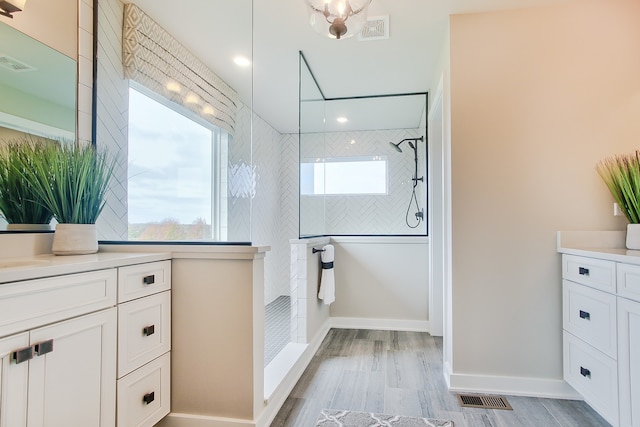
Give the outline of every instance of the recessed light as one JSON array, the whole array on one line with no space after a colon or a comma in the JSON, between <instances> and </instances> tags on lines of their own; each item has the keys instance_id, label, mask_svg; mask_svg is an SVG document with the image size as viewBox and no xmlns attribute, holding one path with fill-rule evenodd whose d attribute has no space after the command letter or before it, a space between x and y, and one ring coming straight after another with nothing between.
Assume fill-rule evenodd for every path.
<instances>
[{"instance_id":1,"label":"recessed light","mask_svg":"<svg viewBox=\"0 0 640 427\"><path fill-rule=\"evenodd\" d=\"M243 56L236 56L233 60L235 64L242 67L246 67L250 65L251 63L251 61L247 58Z\"/></svg>"},{"instance_id":2,"label":"recessed light","mask_svg":"<svg viewBox=\"0 0 640 427\"><path fill-rule=\"evenodd\" d=\"M344 123L348 122L348 119L345 117L338 117L336 120L340 123Z\"/></svg>"},{"instance_id":3,"label":"recessed light","mask_svg":"<svg viewBox=\"0 0 640 427\"><path fill-rule=\"evenodd\" d=\"M180 84L174 81L170 81L165 86L167 90L171 92L180 93L181 91L181 89Z\"/></svg>"}]
</instances>

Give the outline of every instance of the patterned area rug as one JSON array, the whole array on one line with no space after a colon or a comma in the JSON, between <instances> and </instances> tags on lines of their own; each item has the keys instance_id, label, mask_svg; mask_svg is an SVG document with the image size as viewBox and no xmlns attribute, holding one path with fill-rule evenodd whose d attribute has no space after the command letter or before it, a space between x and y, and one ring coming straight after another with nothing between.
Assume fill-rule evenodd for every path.
<instances>
[{"instance_id":1,"label":"patterned area rug","mask_svg":"<svg viewBox=\"0 0 640 427\"><path fill-rule=\"evenodd\" d=\"M453 421L445 421L421 418L360 412L323 409L317 422L315 427L454 427Z\"/></svg>"}]
</instances>

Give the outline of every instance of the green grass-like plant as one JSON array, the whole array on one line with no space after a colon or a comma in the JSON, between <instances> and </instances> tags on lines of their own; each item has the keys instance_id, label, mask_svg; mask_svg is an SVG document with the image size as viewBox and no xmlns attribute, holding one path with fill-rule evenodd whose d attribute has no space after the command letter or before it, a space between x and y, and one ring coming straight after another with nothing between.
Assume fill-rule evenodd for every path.
<instances>
[{"instance_id":1,"label":"green grass-like plant","mask_svg":"<svg viewBox=\"0 0 640 427\"><path fill-rule=\"evenodd\" d=\"M46 146L46 151L39 161L35 163L32 173L34 177L33 187L43 202L51 211L58 222L62 224L94 224L102 211L106 202L105 197L115 166L115 158L109 159L104 153L100 153L91 145L80 146L72 144Z\"/></svg>"},{"instance_id":2,"label":"green grass-like plant","mask_svg":"<svg viewBox=\"0 0 640 427\"><path fill-rule=\"evenodd\" d=\"M46 145L54 143L50 141L31 138L15 139L0 145L0 212L9 224L49 224L52 218L52 214L39 197L33 185L33 177L29 176L33 168L34 162L38 162L46 150Z\"/></svg>"},{"instance_id":3,"label":"green grass-like plant","mask_svg":"<svg viewBox=\"0 0 640 427\"><path fill-rule=\"evenodd\" d=\"M614 198L631 224L636 224L640 223L640 150L636 150L635 153L610 157L603 160L597 164L596 168Z\"/></svg>"}]
</instances>

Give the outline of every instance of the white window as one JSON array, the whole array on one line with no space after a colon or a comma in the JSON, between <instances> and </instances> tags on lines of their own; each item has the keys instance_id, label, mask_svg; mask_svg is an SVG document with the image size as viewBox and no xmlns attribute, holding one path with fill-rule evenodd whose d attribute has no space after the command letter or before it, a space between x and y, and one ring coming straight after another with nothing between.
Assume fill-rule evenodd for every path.
<instances>
[{"instance_id":1,"label":"white window","mask_svg":"<svg viewBox=\"0 0 640 427\"><path fill-rule=\"evenodd\" d=\"M226 225L220 211L226 200L226 189L222 188L220 176L222 164L226 164L226 155L228 144L228 133L200 119L188 111L168 101L141 88L131 87L129 93L128 199L128 231L130 240L225 240Z\"/></svg>"},{"instance_id":2,"label":"white window","mask_svg":"<svg viewBox=\"0 0 640 427\"><path fill-rule=\"evenodd\" d=\"M388 162L386 156L364 156L360 157L329 158L325 159L304 159L301 163L301 195L386 195L388 190L387 182Z\"/></svg>"}]
</instances>

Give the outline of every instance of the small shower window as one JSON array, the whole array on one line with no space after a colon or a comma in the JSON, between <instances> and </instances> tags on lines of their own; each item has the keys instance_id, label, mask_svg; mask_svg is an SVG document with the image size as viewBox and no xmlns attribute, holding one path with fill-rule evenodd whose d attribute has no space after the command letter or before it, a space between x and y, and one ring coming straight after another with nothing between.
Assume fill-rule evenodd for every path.
<instances>
[{"instance_id":1,"label":"small shower window","mask_svg":"<svg viewBox=\"0 0 640 427\"><path fill-rule=\"evenodd\" d=\"M307 159L302 159L300 172L301 178L301 195L386 195L388 191L388 161L386 156L362 156L360 157L346 157Z\"/></svg>"}]
</instances>

